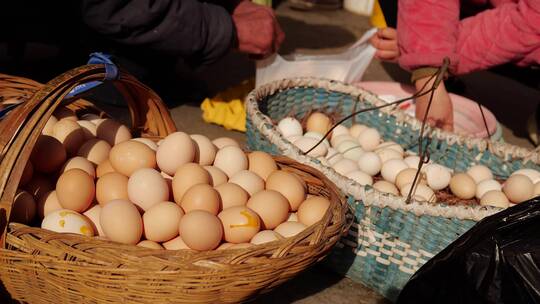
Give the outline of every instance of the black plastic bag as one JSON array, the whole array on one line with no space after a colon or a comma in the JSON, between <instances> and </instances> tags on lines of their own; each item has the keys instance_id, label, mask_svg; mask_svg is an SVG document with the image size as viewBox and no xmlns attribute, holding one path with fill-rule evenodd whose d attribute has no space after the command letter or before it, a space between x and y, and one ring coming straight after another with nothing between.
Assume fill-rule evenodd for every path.
<instances>
[{"instance_id":1,"label":"black plastic bag","mask_svg":"<svg viewBox=\"0 0 540 304\"><path fill-rule=\"evenodd\" d=\"M513 303L540 303L540 196L486 218L481 221L429 261L414 274L399 295L397 303L401 304L410 303Z\"/></svg>"}]
</instances>

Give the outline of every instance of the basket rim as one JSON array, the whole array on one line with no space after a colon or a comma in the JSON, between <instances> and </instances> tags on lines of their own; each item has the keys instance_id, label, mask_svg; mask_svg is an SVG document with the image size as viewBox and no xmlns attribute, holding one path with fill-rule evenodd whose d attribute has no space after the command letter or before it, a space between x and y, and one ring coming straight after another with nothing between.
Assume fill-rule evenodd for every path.
<instances>
[{"instance_id":1,"label":"basket rim","mask_svg":"<svg viewBox=\"0 0 540 304\"><path fill-rule=\"evenodd\" d=\"M347 84L341 81L321 79L312 77L297 77L270 82L255 89L246 96L246 106L248 118L252 120L254 126L286 155L304 164L314 167L322 172L344 192L363 202L365 206L385 207L408 212L412 212L418 216L427 215L478 221L487 216L497 213L502 209L497 207L477 205L449 205L441 201L435 204L413 200L409 205L405 203L405 197L380 192L373 188L364 186L338 173L332 168L323 164L314 157L305 155L295 146L283 137L270 118L259 110L258 103L263 98L284 90L303 87L318 88L350 95L358 102L366 101L376 106L387 104L374 94L361 88ZM494 142L488 139L481 139L446 131L428 126L425 131L432 136L450 143L463 145L463 149L477 150L479 155L486 151L504 159L512 158L521 159L523 163L530 161L536 164L540 164L540 155L536 151L506 143ZM378 110L395 118L397 122L409 124L413 129L421 129L421 122L398 109L392 109L388 107Z\"/></svg>"}]
</instances>

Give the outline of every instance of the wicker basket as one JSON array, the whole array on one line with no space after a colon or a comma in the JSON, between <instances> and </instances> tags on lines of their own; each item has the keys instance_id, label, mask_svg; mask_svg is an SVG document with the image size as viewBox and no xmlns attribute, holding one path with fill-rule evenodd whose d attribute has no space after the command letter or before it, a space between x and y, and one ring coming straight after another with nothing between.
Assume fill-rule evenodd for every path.
<instances>
[{"instance_id":1,"label":"wicker basket","mask_svg":"<svg viewBox=\"0 0 540 304\"><path fill-rule=\"evenodd\" d=\"M279 167L283 170L294 172L306 181L310 193L326 196L331 202L331 207L321 221L294 237L244 249L204 252L198 253L191 250L154 250L71 234L61 234L34 227L8 222L11 206L23 169L33 147L46 122L65 95L76 85L90 81L104 79L104 65L89 65L69 71L45 85L36 84L32 89L36 92L21 105L0 122L0 136L3 154L0 164L1 181L0 219L3 245L0 251L0 275L2 282L13 298L26 303L221 303L240 302L272 289L325 257L348 228L344 198L337 189L324 175L309 167L283 157L276 158ZM157 95L130 76L122 72L115 84L125 96L130 108L133 121L133 130L147 137L162 137L174 131L174 126L168 112ZM81 108L86 102L78 101L71 105ZM14 84L27 82L23 79L16 78ZM26 98L22 94L12 96Z\"/></svg>"},{"instance_id":2,"label":"wicker basket","mask_svg":"<svg viewBox=\"0 0 540 304\"><path fill-rule=\"evenodd\" d=\"M251 92L246 101L248 146L252 149L285 155L321 171L342 190L347 193L355 211L356 219L347 236L341 240L329 259L333 268L374 289L393 301L411 275L429 259L483 218L501 210L496 208L480 206L452 205L441 202L434 204L415 202L405 205L405 198L379 192L371 187L364 187L336 172L313 157L304 155L278 132L274 123L291 114L301 119L313 109L343 116L362 109L385 103L367 91L338 82L306 78L295 78L275 82L261 87ZM474 162L489 166L497 177L505 177L515 170L526 167L539 169L539 154L532 151L507 144L460 136L437 129L427 128L427 132L432 138L429 148L431 160L463 172ZM378 111L369 111L356 116L356 121L376 128L385 140L395 141L410 150L417 151L420 122L399 110L385 108ZM349 127L352 121L346 121Z\"/></svg>"}]
</instances>

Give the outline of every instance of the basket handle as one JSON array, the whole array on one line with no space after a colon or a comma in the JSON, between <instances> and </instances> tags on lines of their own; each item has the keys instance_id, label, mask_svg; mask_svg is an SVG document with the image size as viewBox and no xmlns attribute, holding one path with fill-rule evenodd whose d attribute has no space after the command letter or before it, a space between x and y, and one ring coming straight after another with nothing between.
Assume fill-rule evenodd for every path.
<instances>
[{"instance_id":1,"label":"basket handle","mask_svg":"<svg viewBox=\"0 0 540 304\"><path fill-rule=\"evenodd\" d=\"M8 222L14 199L22 173L34 146L46 123L53 113L55 109L65 102L64 98L76 87L82 85L97 81L103 81L107 76L105 65L101 64L94 64L75 68L55 78L43 86L28 100L15 109L0 122L0 223L2 248L4 248ZM132 120L132 131L139 132L143 131L154 136L165 136L177 130L167 108L157 94L124 71L119 71L117 78L113 82L123 95L128 105Z\"/></svg>"}]
</instances>

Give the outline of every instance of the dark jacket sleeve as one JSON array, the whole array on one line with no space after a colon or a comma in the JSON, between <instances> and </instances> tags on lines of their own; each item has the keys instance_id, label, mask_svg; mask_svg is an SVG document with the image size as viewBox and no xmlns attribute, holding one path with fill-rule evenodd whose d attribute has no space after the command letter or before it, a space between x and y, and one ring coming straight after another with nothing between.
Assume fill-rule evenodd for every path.
<instances>
[{"instance_id":1,"label":"dark jacket sleeve","mask_svg":"<svg viewBox=\"0 0 540 304\"><path fill-rule=\"evenodd\" d=\"M85 24L105 38L124 45L141 47L171 55L179 56L204 63L212 62L223 56L235 43L235 32L232 19L226 9L220 6L195 0L83 0L82 5L82 17Z\"/></svg>"}]
</instances>

